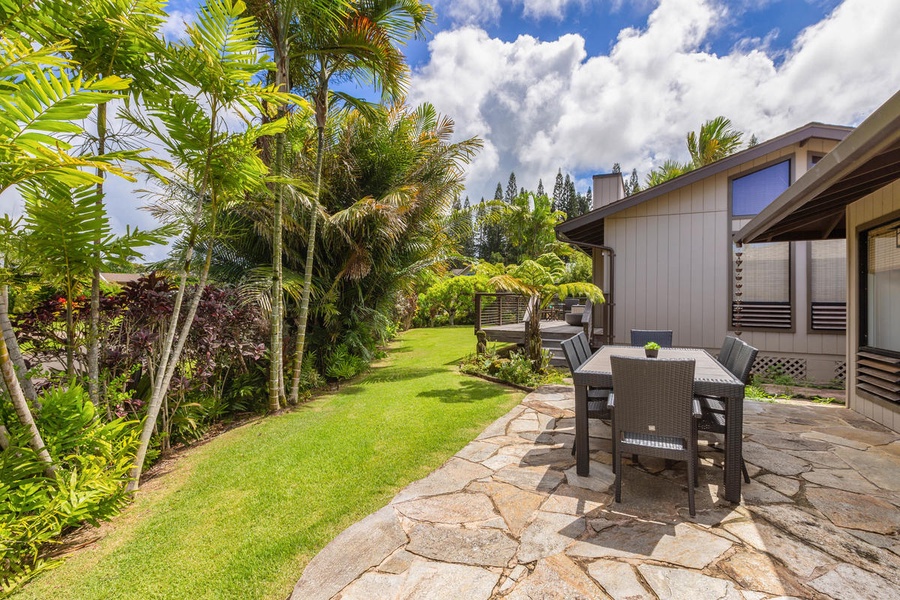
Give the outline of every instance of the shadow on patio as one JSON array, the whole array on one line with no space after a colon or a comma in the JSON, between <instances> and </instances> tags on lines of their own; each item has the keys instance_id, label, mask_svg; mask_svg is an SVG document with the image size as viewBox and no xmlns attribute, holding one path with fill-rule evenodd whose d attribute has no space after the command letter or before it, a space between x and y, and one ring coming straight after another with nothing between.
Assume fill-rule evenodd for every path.
<instances>
[{"instance_id":1,"label":"shadow on patio","mask_svg":"<svg viewBox=\"0 0 900 600\"><path fill-rule=\"evenodd\" d=\"M716 438L701 433L701 466L696 518L688 517L684 464L644 458L623 470L622 504L613 503L609 426L591 422L592 476L577 477L572 454L574 393L571 387L548 386L533 393L435 472L401 491L390 505L347 529L308 564L292 599L359 598L631 598L750 599L778 597L900 599L900 436L848 410L832 406L745 402L745 459L753 481L743 486L743 503L736 507L719 498L722 481L721 455L706 446Z\"/></svg>"}]
</instances>

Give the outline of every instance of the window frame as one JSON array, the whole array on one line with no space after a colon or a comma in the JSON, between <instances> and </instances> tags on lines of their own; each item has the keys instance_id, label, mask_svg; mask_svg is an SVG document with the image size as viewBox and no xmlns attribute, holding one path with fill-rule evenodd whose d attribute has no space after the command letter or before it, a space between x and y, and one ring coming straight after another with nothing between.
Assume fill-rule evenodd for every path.
<instances>
[{"instance_id":1,"label":"window frame","mask_svg":"<svg viewBox=\"0 0 900 600\"><path fill-rule=\"evenodd\" d=\"M747 326L742 326L738 329L734 327L733 317L734 313L734 245L732 241L731 248L729 275L729 300L727 319L729 331L743 331L781 333L795 334L797 330L796 315L796 287L795 283L797 255L797 242L775 242L789 244L788 261L788 280L789 292L790 328Z\"/></svg>"},{"instance_id":2,"label":"window frame","mask_svg":"<svg viewBox=\"0 0 900 600\"><path fill-rule=\"evenodd\" d=\"M795 153L790 155L782 156L748 170L737 173L728 177L727 182L728 211L732 219L751 219L761 213L749 214L743 214L735 213L734 208L733 185L735 180L743 178L785 162L788 162L788 185L785 189L785 192L796 181L796 170L795 170L797 159Z\"/></svg>"},{"instance_id":3,"label":"window frame","mask_svg":"<svg viewBox=\"0 0 900 600\"><path fill-rule=\"evenodd\" d=\"M826 329L813 329L813 287L812 276L813 266L812 247L813 241L809 241L805 243L806 247L806 262L807 266L806 273L807 303L807 333L813 335L837 335L842 336L846 335L849 328L849 290L844 303L846 314L845 328L841 330L834 329L830 330ZM845 286L849 286L850 274L849 263L848 266ZM845 261L849 261L849 254L845 239Z\"/></svg>"},{"instance_id":4,"label":"window frame","mask_svg":"<svg viewBox=\"0 0 900 600\"><path fill-rule=\"evenodd\" d=\"M869 252L868 235L873 230L895 222L900 226L900 211L894 211L875 220L857 226L857 241L858 293L857 297L858 307L857 315L858 319L857 344L857 352L869 352L892 358L900 358L900 352L868 345L868 326L869 322L868 305L868 272Z\"/></svg>"}]
</instances>

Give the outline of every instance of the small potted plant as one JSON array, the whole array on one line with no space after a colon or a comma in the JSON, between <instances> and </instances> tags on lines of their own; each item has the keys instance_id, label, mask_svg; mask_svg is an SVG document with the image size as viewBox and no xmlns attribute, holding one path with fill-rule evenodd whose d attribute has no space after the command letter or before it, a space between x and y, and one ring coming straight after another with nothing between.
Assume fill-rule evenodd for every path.
<instances>
[{"instance_id":1,"label":"small potted plant","mask_svg":"<svg viewBox=\"0 0 900 600\"><path fill-rule=\"evenodd\" d=\"M645 352L646 358L654 358L658 357L658 353L660 348L659 344L651 341L644 345Z\"/></svg>"}]
</instances>

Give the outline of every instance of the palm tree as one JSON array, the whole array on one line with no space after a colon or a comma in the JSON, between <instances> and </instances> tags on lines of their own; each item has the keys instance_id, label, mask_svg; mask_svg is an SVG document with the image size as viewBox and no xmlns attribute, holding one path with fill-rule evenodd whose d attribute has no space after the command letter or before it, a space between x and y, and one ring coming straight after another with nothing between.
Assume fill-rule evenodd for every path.
<instances>
[{"instance_id":1,"label":"palm tree","mask_svg":"<svg viewBox=\"0 0 900 600\"><path fill-rule=\"evenodd\" d=\"M335 22L322 21L316 16L301 24L293 68L295 84L312 99L317 130L314 193L309 213L304 270L304 281L297 323L297 335L294 357L293 380L298 381L305 347L310 294L312 288L319 206L322 192L322 179L327 123L333 96L350 105L366 111L365 104L345 93L332 94L331 85L334 80L353 79L372 82L388 98L395 98L405 89L408 67L397 45L424 32L424 27L432 18L431 6L416 0L352 0L352 10ZM298 386L292 385L290 401L297 402Z\"/></svg>"},{"instance_id":2,"label":"palm tree","mask_svg":"<svg viewBox=\"0 0 900 600\"><path fill-rule=\"evenodd\" d=\"M655 186L693 170L712 163L733 154L740 149L743 134L733 129L730 120L721 115L702 124L698 132L689 132L686 138L687 146L692 160L685 164L671 159L651 171L646 180L649 188Z\"/></svg>"},{"instance_id":3,"label":"palm tree","mask_svg":"<svg viewBox=\"0 0 900 600\"><path fill-rule=\"evenodd\" d=\"M507 234L513 261L518 263L525 259L535 259L550 248L556 241L554 234L554 227L565 218L565 212L552 210L550 198L525 191L515 196L509 204L501 202L497 211L490 213L495 223L502 224Z\"/></svg>"},{"instance_id":4,"label":"palm tree","mask_svg":"<svg viewBox=\"0 0 900 600\"><path fill-rule=\"evenodd\" d=\"M26 209L25 222L28 235L28 247L37 269L46 280L63 288L66 300L66 373L71 380L75 375L75 353L80 345L76 337L74 315L74 301L83 284L104 264L127 266L133 258L143 258L137 248L163 243L168 233L165 229L146 232L129 228L125 235L114 236L103 202L96 200L99 193L95 186L81 186L76 188L45 182L20 186Z\"/></svg>"},{"instance_id":5,"label":"palm tree","mask_svg":"<svg viewBox=\"0 0 900 600\"><path fill-rule=\"evenodd\" d=\"M673 179L695 168L692 163L682 164L675 160L670 159L665 161L662 165L652 170L647 176L646 183L648 187L652 187Z\"/></svg>"},{"instance_id":6,"label":"palm tree","mask_svg":"<svg viewBox=\"0 0 900 600\"><path fill-rule=\"evenodd\" d=\"M196 23L187 27L188 41L167 48L154 38L147 41L157 44L158 54L165 58L160 64L159 80L172 82L144 95L150 118L128 113L124 115L137 127L160 140L176 164L171 175L161 179L175 191L176 202L168 205L178 209L178 199L184 198L193 206L186 219L179 219L186 230L179 279L173 310L154 377L152 393L129 485L129 491L137 490L143 464L160 410L179 361L208 278L217 232L216 228L219 211L267 182L268 170L260 158L256 144L260 137L274 135L285 128L284 118L248 127L234 133L223 118L237 113L248 124L266 111L266 106L278 106L288 101L286 94L255 82L256 74L270 65L258 53L255 20L241 16L246 7L241 0L213 0L201 9ZM183 320L179 323L188 277L192 274L194 251L202 243L206 251L196 287Z\"/></svg>"},{"instance_id":7,"label":"palm tree","mask_svg":"<svg viewBox=\"0 0 900 600\"><path fill-rule=\"evenodd\" d=\"M532 361L532 368L536 371L542 367L542 343L540 331L540 314L555 297L564 298L574 296L588 297L595 305L605 301L602 291L595 285L583 282L561 283L566 277L565 263L555 254L547 253L534 260L525 260L522 264L511 266L506 273L492 273L489 266L484 273L491 275L490 284L498 289L523 294L529 298L528 311L528 319L526 323L526 356Z\"/></svg>"},{"instance_id":8,"label":"palm tree","mask_svg":"<svg viewBox=\"0 0 900 600\"><path fill-rule=\"evenodd\" d=\"M723 116L719 116L707 121L701 125L699 133L691 132L687 134L687 144L691 157L691 168L698 168L706 165L731 155L740 148L743 134L731 127L731 121Z\"/></svg>"},{"instance_id":9,"label":"palm tree","mask_svg":"<svg viewBox=\"0 0 900 600\"><path fill-rule=\"evenodd\" d=\"M0 41L0 101L5 109L0 112L0 194L13 186L29 182L55 182L61 185L96 184L99 178L85 168L122 172L101 160L85 157L78 158L70 155L71 145L53 134L79 135L84 131L77 123L87 117L96 105L106 102L127 88L127 82L116 77L101 81L86 81L72 70L77 66L62 55L73 47L63 42L44 44L44 38L65 15L59 7L32 3L4 3L0 7L0 23L3 33ZM52 460L35 425L28 402L17 377L5 336L0 336L0 370L19 420L29 433L31 447L47 466L47 474L52 476Z\"/></svg>"},{"instance_id":10,"label":"palm tree","mask_svg":"<svg viewBox=\"0 0 900 600\"><path fill-rule=\"evenodd\" d=\"M336 26L350 10L350 0L249 0L248 7L259 23L261 40L272 51L274 62L274 84L280 92L287 92L291 89L290 78L290 59L302 28L314 22L327 29ZM284 175L285 145L285 133L277 133L275 137L274 173L276 177L272 210L272 263L271 276L272 288L269 294L271 331L269 385L269 411L279 410L285 397L283 381L283 249L283 218L285 183L280 179ZM286 104L278 107L278 117L283 117L288 109ZM296 404L296 399L292 394L292 401Z\"/></svg>"},{"instance_id":11,"label":"palm tree","mask_svg":"<svg viewBox=\"0 0 900 600\"><path fill-rule=\"evenodd\" d=\"M153 60L150 47L144 42L145 34L135 35L134 30L154 34L165 19L164 0L90 0L80 5L75 22L68 27L71 33L67 36L73 45L69 55L80 64L83 73L91 77L103 78L115 75L131 79L131 91L138 94L149 83L149 71L146 67ZM99 401L99 375L100 261L102 239L98 236L94 240L94 267L91 277L90 317L87 347L88 386L90 398L96 405ZM96 122L95 153L99 156L106 155L109 138L107 112L109 103L100 103L96 109ZM102 208L105 198L104 193L103 172L98 170L96 203Z\"/></svg>"}]
</instances>

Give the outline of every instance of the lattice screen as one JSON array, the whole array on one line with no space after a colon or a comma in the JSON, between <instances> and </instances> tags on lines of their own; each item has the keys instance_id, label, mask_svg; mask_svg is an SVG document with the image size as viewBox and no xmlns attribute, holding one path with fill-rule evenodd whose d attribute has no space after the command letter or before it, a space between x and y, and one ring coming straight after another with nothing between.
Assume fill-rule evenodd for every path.
<instances>
[{"instance_id":1,"label":"lattice screen","mask_svg":"<svg viewBox=\"0 0 900 600\"><path fill-rule=\"evenodd\" d=\"M847 369L847 365L845 361L839 361L835 362L834 377L835 381L843 383L846 379Z\"/></svg>"},{"instance_id":2,"label":"lattice screen","mask_svg":"<svg viewBox=\"0 0 900 600\"><path fill-rule=\"evenodd\" d=\"M801 380L806 379L807 373L807 363L806 359L798 358L791 358L768 356L758 356L753 367L752 374L758 374L762 376L787 375L796 380Z\"/></svg>"}]
</instances>

